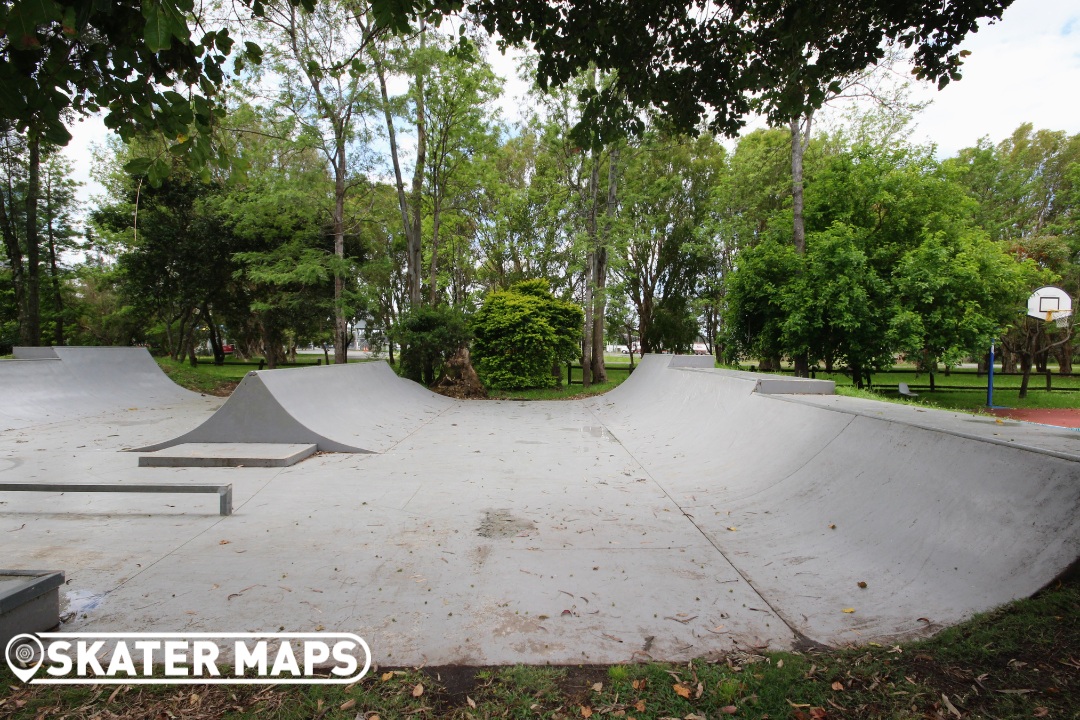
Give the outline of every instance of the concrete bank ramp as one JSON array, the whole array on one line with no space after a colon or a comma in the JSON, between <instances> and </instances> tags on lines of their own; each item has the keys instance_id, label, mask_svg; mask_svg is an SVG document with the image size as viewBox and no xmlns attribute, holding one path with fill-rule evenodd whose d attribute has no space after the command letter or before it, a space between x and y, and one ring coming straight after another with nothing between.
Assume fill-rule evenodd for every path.
<instances>
[{"instance_id":1,"label":"concrete bank ramp","mask_svg":"<svg viewBox=\"0 0 1080 720\"><path fill-rule=\"evenodd\" d=\"M198 427L183 435L139 450L154 451L185 443L221 443L314 444L323 452L383 452L454 404L454 400L432 393L418 384L401 378L383 361L315 367L249 372L223 406Z\"/></svg>"},{"instance_id":2,"label":"concrete bank ramp","mask_svg":"<svg viewBox=\"0 0 1080 720\"><path fill-rule=\"evenodd\" d=\"M15 347L12 360L0 360L0 426L11 429L84 417L129 408L164 407L193 401L201 396L176 385L164 374L145 348L129 347Z\"/></svg>"},{"instance_id":3,"label":"concrete bank ramp","mask_svg":"<svg viewBox=\"0 0 1080 720\"><path fill-rule=\"evenodd\" d=\"M938 429L847 411L841 397L823 407L760 392L759 376L718 370L673 368L652 360L615 391L591 401L594 412L713 544L795 632L828 645L924 633L1014 599L1031 595L1070 567L1080 555L1080 455L1015 447L989 429L979 438L962 418L950 427L948 413L925 411L937 417Z\"/></svg>"}]
</instances>

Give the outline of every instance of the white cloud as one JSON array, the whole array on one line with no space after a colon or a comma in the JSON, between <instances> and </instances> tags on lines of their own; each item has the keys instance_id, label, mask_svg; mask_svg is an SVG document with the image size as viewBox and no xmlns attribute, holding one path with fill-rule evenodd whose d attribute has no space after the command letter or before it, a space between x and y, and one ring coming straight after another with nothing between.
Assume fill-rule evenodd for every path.
<instances>
[{"instance_id":1,"label":"white cloud","mask_svg":"<svg viewBox=\"0 0 1080 720\"><path fill-rule=\"evenodd\" d=\"M999 23L983 27L965 41L964 48L971 51L962 68L963 80L949 84L943 91L927 90L924 97L933 99L933 104L916 118L918 125L916 139L937 143L939 157L948 157L986 135L995 143L1005 139L1020 124L1031 121L1037 129L1063 130L1071 134L1080 133L1080 9L1073 0L1017 0L1005 12Z\"/></svg>"}]
</instances>

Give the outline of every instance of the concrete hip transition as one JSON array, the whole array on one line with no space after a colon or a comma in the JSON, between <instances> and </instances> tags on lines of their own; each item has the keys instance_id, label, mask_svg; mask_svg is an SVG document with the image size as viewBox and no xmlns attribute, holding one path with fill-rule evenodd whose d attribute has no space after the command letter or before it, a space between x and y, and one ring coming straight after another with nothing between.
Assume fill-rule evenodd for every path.
<instances>
[{"instance_id":1,"label":"concrete hip transition","mask_svg":"<svg viewBox=\"0 0 1080 720\"><path fill-rule=\"evenodd\" d=\"M106 631L334 631L360 634L381 664L605 663L696 658L741 649L853 644L925 635L1007 601L1032 594L1068 569L1080 554L1080 433L830 395L826 384L710 369L690 358L647 355L626 383L602 397L566 402L462 401L440 397L398 377L383 363L251 373L225 404L173 387L142 350L57 349L56 358L1 361L0 482L232 484L233 514L225 516L198 494L0 493L0 566L64 570L64 629ZM183 443L316 445L321 452L291 467L139 467L139 454Z\"/></svg>"}]
</instances>

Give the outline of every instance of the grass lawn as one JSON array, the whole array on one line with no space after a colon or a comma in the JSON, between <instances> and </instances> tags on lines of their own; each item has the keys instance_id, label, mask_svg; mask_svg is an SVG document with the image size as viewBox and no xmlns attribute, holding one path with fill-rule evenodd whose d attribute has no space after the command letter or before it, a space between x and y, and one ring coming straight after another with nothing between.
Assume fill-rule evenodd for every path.
<instances>
[{"instance_id":1,"label":"grass lawn","mask_svg":"<svg viewBox=\"0 0 1080 720\"><path fill-rule=\"evenodd\" d=\"M581 385L582 373L580 367L574 367L571 372L573 383L568 385L564 368L560 386L556 388L507 391L494 390L489 393L491 399L530 400L561 400L578 398L601 394L616 387L629 377L630 371L628 355L607 355L604 360L609 380L605 383L593 384L587 389Z\"/></svg>"},{"instance_id":2,"label":"grass lawn","mask_svg":"<svg viewBox=\"0 0 1080 720\"><path fill-rule=\"evenodd\" d=\"M453 718L547 718L554 720L590 718L685 719L738 718L812 720L919 718L1077 718L1080 700L1080 584L1074 579L946 630L929 640L895 645L872 643L860 648L782 652L758 650L679 664L655 663L608 666L552 666L375 668L357 685L289 688L266 686L23 686L4 665L0 672L0 716L20 720L46 718L191 718L195 720L256 718L342 720Z\"/></svg>"},{"instance_id":3,"label":"grass lawn","mask_svg":"<svg viewBox=\"0 0 1080 720\"><path fill-rule=\"evenodd\" d=\"M222 366L215 366L211 357L200 357L198 365L193 368L185 361L176 361L168 357L154 357L160 367L174 382L193 391L227 397L248 372L259 369L258 358L253 362L238 362L228 358ZM322 363L324 356L313 354L297 354L297 363L278 366L283 368L312 367ZM367 360L355 359L349 362L364 362Z\"/></svg>"}]
</instances>

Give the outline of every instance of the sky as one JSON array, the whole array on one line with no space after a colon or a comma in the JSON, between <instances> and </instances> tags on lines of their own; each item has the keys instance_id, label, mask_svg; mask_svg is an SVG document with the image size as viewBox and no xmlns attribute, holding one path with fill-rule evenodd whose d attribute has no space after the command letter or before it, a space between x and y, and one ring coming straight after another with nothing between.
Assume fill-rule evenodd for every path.
<instances>
[{"instance_id":1,"label":"sky","mask_svg":"<svg viewBox=\"0 0 1080 720\"><path fill-rule=\"evenodd\" d=\"M1036 129L1064 130L1070 135L1080 133L1080 5L1074 0L1015 0L997 24L985 24L962 45L972 53L964 62L962 81L950 83L943 91L924 86L915 88L914 99L932 100L932 104L915 118L916 128L912 139L916 142L935 144L938 158L950 157L962 148L971 146L984 136L997 144L1024 122L1032 122ZM109 133L97 116L77 123L71 129L74 137L66 152L73 160L75 179L85 183L80 196L86 204L103 189L92 180L91 145L102 144ZM501 104L503 119L511 122L519 118L524 101L525 84L516 77L517 52L503 56L493 48L489 58L497 73L508 80ZM750 129L761 123L751 122Z\"/></svg>"}]
</instances>

